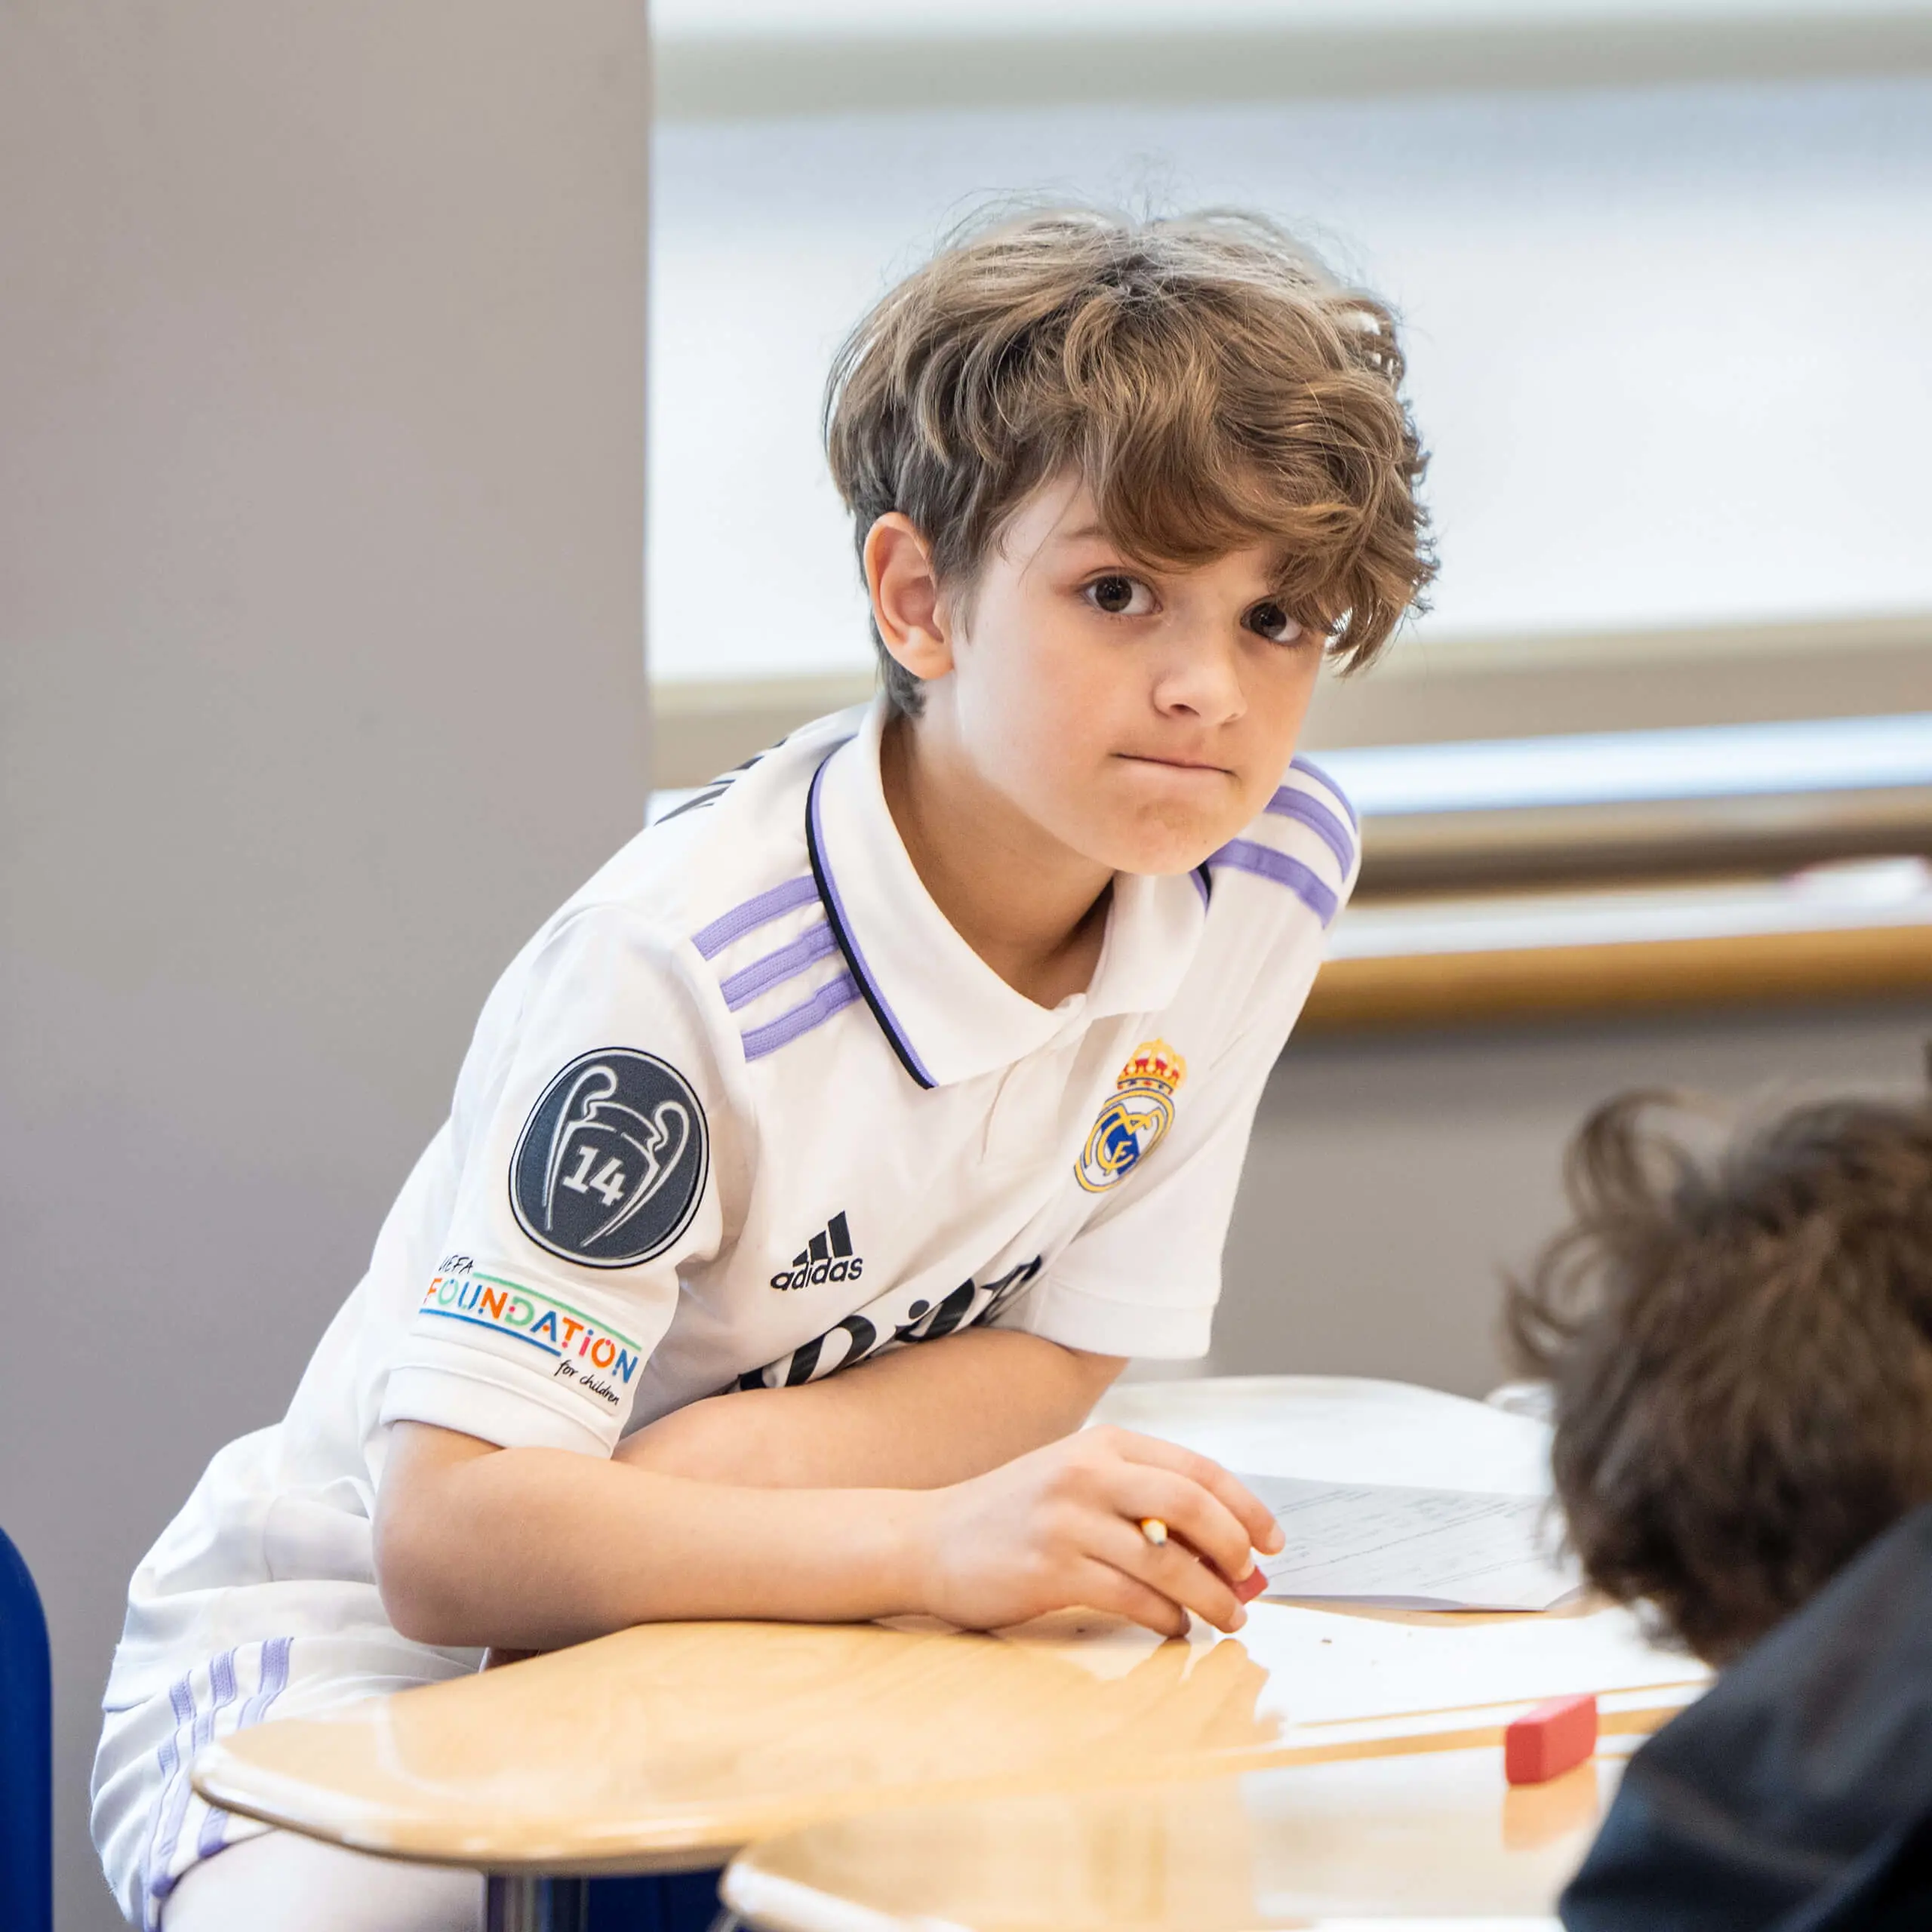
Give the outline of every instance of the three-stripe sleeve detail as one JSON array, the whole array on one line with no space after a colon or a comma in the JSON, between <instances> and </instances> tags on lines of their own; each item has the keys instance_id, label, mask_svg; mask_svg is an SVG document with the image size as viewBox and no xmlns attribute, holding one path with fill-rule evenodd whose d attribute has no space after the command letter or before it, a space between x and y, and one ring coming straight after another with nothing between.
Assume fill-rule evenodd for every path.
<instances>
[{"instance_id":1,"label":"three-stripe sleeve detail","mask_svg":"<svg viewBox=\"0 0 1932 1932\"><path fill-rule=\"evenodd\" d=\"M1240 838L1220 848L1209 862L1216 869L1230 868L1263 878L1286 888L1313 913L1324 928L1331 922L1340 907L1340 895L1303 862L1255 841Z\"/></svg>"}]
</instances>

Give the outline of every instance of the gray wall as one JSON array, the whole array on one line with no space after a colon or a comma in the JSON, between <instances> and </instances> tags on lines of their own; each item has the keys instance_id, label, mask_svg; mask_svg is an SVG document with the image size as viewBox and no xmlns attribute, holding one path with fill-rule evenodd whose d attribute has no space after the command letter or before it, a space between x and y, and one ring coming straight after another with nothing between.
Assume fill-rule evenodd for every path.
<instances>
[{"instance_id":1,"label":"gray wall","mask_svg":"<svg viewBox=\"0 0 1932 1932\"><path fill-rule=\"evenodd\" d=\"M1761 1011L1512 1029L1292 1041L1263 1098L1230 1237L1211 1367L1220 1374L1312 1371L1386 1375L1479 1395L1512 1374L1496 1332L1500 1272L1524 1265L1563 1220L1560 1166L1564 1144L1587 1109L1630 1087L1690 1087L1727 1100L1767 1106L1859 1088L1921 1091L1932 1011L1932 992L1922 1003L1778 1013Z\"/></svg>"},{"instance_id":2,"label":"gray wall","mask_svg":"<svg viewBox=\"0 0 1932 1932\"><path fill-rule=\"evenodd\" d=\"M534 924L639 822L645 792L641 589L647 60L642 0L0 0L0 1518L38 1575L52 1623L57 1671L60 1924L75 1932L118 1924L86 1842L84 1796L99 1696L131 1568L220 1441L277 1416L323 1323L356 1277L386 1201L438 1119L486 987Z\"/></svg>"}]
</instances>

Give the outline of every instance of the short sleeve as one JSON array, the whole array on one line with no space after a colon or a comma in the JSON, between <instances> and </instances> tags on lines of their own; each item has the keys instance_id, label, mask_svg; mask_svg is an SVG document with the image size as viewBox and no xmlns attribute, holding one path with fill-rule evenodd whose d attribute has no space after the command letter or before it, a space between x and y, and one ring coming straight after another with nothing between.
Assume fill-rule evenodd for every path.
<instances>
[{"instance_id":1,"label":"short sleeve","mask_svg":"<svg viewBox=\"0 0 1932 1932\"><path fill-rule=\"evenodd\" d=\"M1185 1360L1206 1354L1220 1287L1221 1258L1255 1113L1264 1087L1321 964L1319 932L1283 958L1268 984L1209 1066L1191 1066L1173 1098L1174 1123L1157 1148L1099 1206L1026 1294L997 1321L1078 1349L1106 1355Z\"/></svg>"},{"instance_id":2,"label":"short sleeve","mask_svg":"<svg viewBox=\"0 0 1932 1932\"><path fill-rule=\"evenodd\" d=\"M459 1090L456 1121L460 1178L440 1264L425 1281L387 1379L381 1420L423 1421L506 1446L557 1447L608 1455L623 1433L646 1361L669 1326L678 1298L679 1266L718 1245L715 1135L723 1106L713 1049L675 944L620 908L580 911L540 946L474 1093Z\"/></svg>"}]
</instances>

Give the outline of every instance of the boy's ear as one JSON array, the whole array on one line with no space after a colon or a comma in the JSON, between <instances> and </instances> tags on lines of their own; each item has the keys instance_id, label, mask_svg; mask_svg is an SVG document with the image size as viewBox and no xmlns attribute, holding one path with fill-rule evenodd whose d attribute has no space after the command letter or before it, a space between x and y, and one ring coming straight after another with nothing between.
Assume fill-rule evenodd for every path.
<instances>
[{"instance_id":1,"label":"boy's ear","mask_svg":"<svg viewBox=\"0 0 1932 1932\"><path fill-rule=\"evenodd\" d=\"M866 534L863 561L875 623L886 651L913 676L926 681L945 676L953 669L951 624L926 541L909 518L896 510L877 518Z\"/></svg>"}]
</instances>

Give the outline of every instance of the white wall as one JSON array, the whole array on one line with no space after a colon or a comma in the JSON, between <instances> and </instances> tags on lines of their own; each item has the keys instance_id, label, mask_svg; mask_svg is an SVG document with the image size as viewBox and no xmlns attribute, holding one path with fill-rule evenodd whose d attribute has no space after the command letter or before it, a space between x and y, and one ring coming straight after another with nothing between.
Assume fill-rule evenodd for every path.
<instances>
[{"instance_id":1,"label":"white wall","mask_svg":"<svg viewBox=\"0 0 1932 1932\"><path fill-rule=\"evenodd\" d=\"M641 0L587 0L559 9L505 0L7 1L0 8L0 988L1 1518L38 1575L52 1621L57 1675L60 1924L71 1932L117 1923L85 1838L86 1772L128 1573L220 1441L277 1417L324 1322L355 1279L385 1204L439 1115L488 983L538 920L638 823L645 791L641 597L647 57Z\"/></svg>"}]
</instances>

